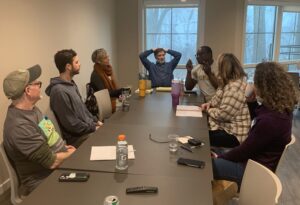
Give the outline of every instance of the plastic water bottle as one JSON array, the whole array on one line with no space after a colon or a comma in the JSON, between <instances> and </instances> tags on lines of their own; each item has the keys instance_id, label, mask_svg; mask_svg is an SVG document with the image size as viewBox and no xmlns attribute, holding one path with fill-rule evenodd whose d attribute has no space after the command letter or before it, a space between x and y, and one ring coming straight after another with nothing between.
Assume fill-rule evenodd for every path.
<instances>
[{"instance_id":1,"label":"plastic water bottle","mask_svg":"<svg viewBox=\"0 0 300 205\"><path fill-rule=\"evenodd\" d=\"M128 148L127 144L126 137L125 135L119 135L116 149L116 169L120 170L124 170L128 168Z\"/></svg>"}]
</instances>

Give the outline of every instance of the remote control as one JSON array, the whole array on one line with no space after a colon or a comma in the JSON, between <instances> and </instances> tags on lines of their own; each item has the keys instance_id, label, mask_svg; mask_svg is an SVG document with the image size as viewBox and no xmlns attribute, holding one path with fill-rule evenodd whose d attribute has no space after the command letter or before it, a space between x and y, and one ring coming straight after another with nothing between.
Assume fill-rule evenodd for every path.
<instances>
[{"instance_id":1,"label":"remote control","mask_svg":"<svg viewBox=\"0 0 300 205\"><path fill-rule=\"evenodd\" d=\"M145 186L139 186L137 187L131 187L126 189L126 193L128 194L141 193L156 193L158 192L158 188L157 187Z\"/></svg>"}]
</instances>

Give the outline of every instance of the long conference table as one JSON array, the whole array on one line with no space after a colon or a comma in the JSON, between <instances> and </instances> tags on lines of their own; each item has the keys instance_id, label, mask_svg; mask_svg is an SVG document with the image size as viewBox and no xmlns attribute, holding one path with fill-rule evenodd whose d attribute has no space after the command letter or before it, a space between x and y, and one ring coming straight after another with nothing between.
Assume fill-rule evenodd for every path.
<instances>
[{"instance_id":1,"label":"long conference table","mask_svg":"<svg viewBox=\"0 0 300 205\"><path fill-rule=\"evenodd\" d=\"M208 205L212 204L212 196L211 181L213 177L210 153L210 149L206 114L204 112L202 118L190 117L176 117L176 113L174 108L172 108L172 101L170 93L152 93L143 98L137 95L133 95L130 100L130 110L127 112L120 111L113 114L109 119L105 120L104 126L99 129L90 135L88 139L77 149L77 151L46 179L42 183L38 188L25 198L22 204L27 205L43 204L44 205L63 204L82 205L86 204L91 205L102 205L106 196L110 195L114 195L118 197L120 201L120 205L153 205L168 204L172 205L195 204L201 204ZM116 145L118 134L125 134L128 144L133 146L135 150L135 159L129 161L129 168L125 171L120 172L115 169L115 161L90 161L91 146L107 146ZM168 143L160 143L150 140L149 135L154 139L158 141L166 141L169 134L177 134L180 136L190 136L200 139L206 144L202 147L193 149L193 153L179 148L176 154L169 153L168 147ZM90 179L86 182L58 182L59 175L65 172L85 172L90 174ZM156 186L159 190L157 194L131 194L129 195L125 193L126 188L136 186ZM202 169L178 165L176 160L180 157L201 160L205 162L206 166ZM194 105L199 105L203 100L198 96L183 96L179 104Z\"/></svg>"}]
</instances>

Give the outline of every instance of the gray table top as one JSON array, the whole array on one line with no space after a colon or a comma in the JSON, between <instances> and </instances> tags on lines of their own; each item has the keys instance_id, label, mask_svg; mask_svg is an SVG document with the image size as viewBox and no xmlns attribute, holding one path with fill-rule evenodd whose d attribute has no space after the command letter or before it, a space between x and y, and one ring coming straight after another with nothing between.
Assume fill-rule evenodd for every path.
<instances>
[{"instance_id":1,"label":"gray table top","mask_svg":"<svg viewBox=\"0 0 300 205\"><path fill-rule=\"evenodd\" d=\"M203 204L208 205L212 204L212 198L211 187L207 184L208 187L198 186L203 183L201 178L182 178L178 177L156 176L135 175L119 174L95 172L89 172L91 178L86 182L58 182L58 178L64 171L60 170L56 170L35 190L31 193L29 197L25 198L22 205L88 205L102 205L106 196L113 195L118 197L121 205L172 205L195 204ZM156 186L159 190L157 194L137 194L127 195L125 191L127 187L133 187L136 186Z\"/></svg>"},{"instance_id":2,"label":"gray table top","mask_svg":"<svg viewBox=\"0 0 300 205\"><path fill-rule=\"evenodd\" d=\"M126 124L133 125L131 124L139 125L156 126L161 127L184 128L188 128L207 129L207 120L206 113L203 113L203 118L181 117L175 117L176 110L172 106L172 101L170 93L152 93L154 94L147 95L143 98L137 95L133 95L130 100L130 108L129 112L118 112L112 115L105 123L122 124L122 125ZM198 96L185 96L180 98L180 104L191 105L199 105L204 100Z\"/></svg>"},{"instance_id":3,"label":"gray table top","mask_svg":"<svg viewBox=\"0 0 300 205\"><path fill-rule=\"evenodd\" d=\"M156 127L136 125L124 125L110 124L100 129L89 138L73 155L60 166L60 168L67 169L72 169L90 171L98 171L115 172L115 161L90 161L91 149L92 146L110 146L116 144L118 134L126 133L128 144L132 144L136 150L134 160L129 160L129 167L127 172L131 174L140 174L164 176L170 176L193 177L197 176L212 179L212 174L209 142L207 130L187 129L164 127ZM200 139L205 142L204 147L193 149L193 154L180 148L176 154L169 153L168 147L168 143L158 143L154 142L149 139L149 132L155 139L166 140L168 134L175 133L184 136L188 135ZM176 161L178 157L188 158L201 160L206 162L206 165L204 169L198 169L177 165Z\"/></svg>"},{"instance_id":4,"label":"gray table top","mask_svg":"<svg viewBox=\"0 0 300 205\"><path fill-rule=\"evenodd\" d=\"M132 205L139 204L148 205L170 204L174 205L185 204L203 204L208 205L212 204L212 193L211 189L212 169L206 115L202 118L182 117L175 117L175 111L171 105L171 98L170 93L157 93L141 98L135 95L131 99L131 106L129 112L117 112L99 129L88 138L78 149L75 153L60 166L59 170L54 171L43 183L26 198L22 204L27 205L44 204L42 205L64 204L81 205L86 204L91 205L102 204L105 197L109 195L115 195L119 197L120 201L120 205ZM118 134L125 134L127 137L128 144L132 144L136 150L134 160L129 160L129 168L122 174L117 173L115 169L115 161L90 161L91 146L101 146L116 145ZM149 135L158 140L166 140L168 134L174 134L182 136L191 136L200 139L205 142L204 146L196 149L191 153L181 149L175 154L170 154L168 150L168 143L157 143L150 140ZM58 182L58 178L61 173L71 171L91 173L88 182L80 183L64 183ZM128 187L137 186L157 186L159 189L159 193L154 195L126 195L124 190ZM205 161L206 165L204 169L195 168L179 165L176 162L179 157L183 157ZM201 100L194 96L181 98L181 104L200 104Z\"/></svg>"},{"instance_id":5,"label":"gray table top","mask_svg":"<svg viewBox=\"0 0 300 205\"><path fill-rule=\"evenodd\" d=\"M136 158L133 160L129 160L129 167L127 172L131 174L141 174L165 176L179 176L192 177L197 176L212 179L212 174L210 152L207 123L206 117L201 118L185 117L176 117L174 109L170 105L171 100L170 93L155 93L144 98L140 98L136 95L131 98L131 108L129 112L119 112L114 114L112 119L106 122L103 127L99 128L96 132L91 134L87 141L67 160L59 167L62 169L72 169L88 171L95 171L116 172L115 167L115 161L90 161L91 146L107 146L116 145L118 134L125 134L127 137L128 144L132 144L136 150L135 154ZM193 153L180 149L175 155L168 152L168 143L155 143L149 139L149 133L154 138L164 141L167 140L167 135L173 133L177 134L180 136L190 136L200 139L205 142L205 146L193 150ZM199 170L192 168L187 169L177 164L176 161L178 157L182 157L201 160L206 162L205 169ZM189 96L190 101L200 99L194 96ZM136 117L140 118L138 121Z\"/></svg>"}]
</instances>

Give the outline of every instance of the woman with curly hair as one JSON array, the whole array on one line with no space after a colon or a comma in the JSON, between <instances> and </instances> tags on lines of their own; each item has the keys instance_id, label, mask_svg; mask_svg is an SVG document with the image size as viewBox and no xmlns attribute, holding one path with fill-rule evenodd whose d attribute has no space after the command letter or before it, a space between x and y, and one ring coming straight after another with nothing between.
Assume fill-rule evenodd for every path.
<instances>
[{"instance_id":1,"label":"woman with curly hair","mask_svg":"<svg viewBox=\"0 0 300 205\"><path fill-rule=\"evenodd\" d=\"M207 111L209 118L208 117L210 131L209 132L210 142L211 146L220 147L233 147L237 146L246 139L250 126L250 119L249 110L246 102L245 91L247 85L246 80L246 75L238 59L233 54L225 53L218 57L218 72L219 86L216 93L208 103L202 104L202 109Z\"/></svg>"},{"instance_id":2,"label":"woman with curly hair","mask_svg":"<svg viewBox=\"0 0 300 205\"><path fill-rule=\"evenodd\" d=\"M265 62L257 65L254 78L254 95L256 95L257 102L253 105L249 107L254 117L251 128L249 132L248 137L241 145L232 149L228 152L218 155L212 152L213 158L213 171L215 179L224 179L237 182L240 186L247 161L251 159L265 166L274 172L286 145L291 141L292 118L293 114L292 113L297 100L293 83L284 69L280 64L273 62Z\"/></svg>"}]
</instances>

